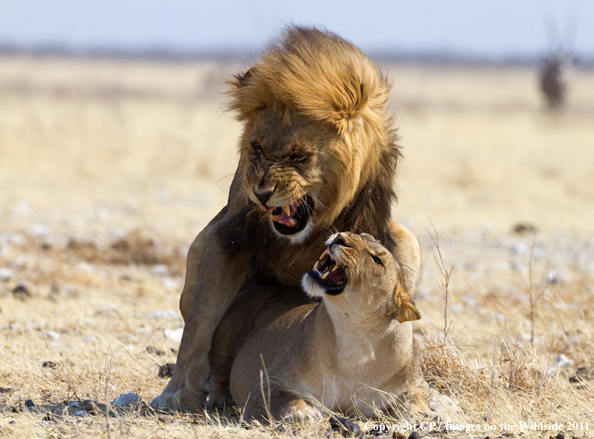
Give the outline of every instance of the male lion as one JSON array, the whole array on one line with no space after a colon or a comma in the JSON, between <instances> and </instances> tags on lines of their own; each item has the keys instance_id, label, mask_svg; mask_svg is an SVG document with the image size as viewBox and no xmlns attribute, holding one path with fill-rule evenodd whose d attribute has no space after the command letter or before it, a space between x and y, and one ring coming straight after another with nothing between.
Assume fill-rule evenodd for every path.
<instances>
[{"instance_id":1,"label":"male lion","mask_svg":"<svg viewBox=\"0 0 594 439\"><path fill-rule=\"evenodd\" d=\"M209 371L208 354L215 329L240 290L260 284L299 285L301 277L312 265L323 249L323 242L330 232L338 230L369 233L374 236L391 252L396 247L390 229L391 205L395 198L393 184L399 151L392 119L387 113L388 98L391 86L386 78L358 48L334 34L313 28L291 27L286 32L282 43L269 49L255 66L233 80L229 94L234 98L230 106L244 123L238 168L231 185L228 203L195 239L188 252L185 284L179 303L185 324L174 375L160 396L152 402L153 407L192 411L201 407L207 395Z\"/></svg>"},{"instance_id":2,"label":"male lion","mask_svg":"<svg viewBox=\"0 0 594 439\"><path fill-rule=\"evenodd\" d=\"M265 420L269 414L277 420L293 420L319 417L318 403L331 410L351 414L360 413L366 417L377 416L382 411L390 411L405 399L412 398L416 408L425 408L423 380L420 368L420 358L409 321L421 318L410 295L420 262L418 242L404 226L395 225L393 229L398 247L394 256L370 235L344 232L333 235L326 242L327 248L312 270L303 277L303 288L311 297L321 299L320 303L313 302L296 287L259 286L241 293L225 315L215 333L210 354L212 392L207 405L213 408L232 402L245 409L245 419Z\"/></svg>"}]
</instances>

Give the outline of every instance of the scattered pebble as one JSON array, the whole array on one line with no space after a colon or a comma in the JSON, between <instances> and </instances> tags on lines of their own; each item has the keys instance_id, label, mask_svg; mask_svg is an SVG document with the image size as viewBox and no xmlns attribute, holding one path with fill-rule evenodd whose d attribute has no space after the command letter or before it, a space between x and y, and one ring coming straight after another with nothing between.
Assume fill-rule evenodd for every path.
<instances>
[{"instance_id":1,"label":"scattered pebble","mask_svg":"<svg viewBox=\"0 0 594 439\"><path fill-rule=\"evenodd\" d=\"M45 331L43 332L42 333L42 337L46 339L54 340L58 340L60 338L60 334L54 331Z\"/></svg>"},{"instance_id":2,"label":"scattered pebble","mask_svg":"<svg viewBox=\"0 0 594 439\"><path fill-rule=\"evenodd\" d=\"M130 392L131 393L123 394L119 395L117 398L112 401L111 400L111 405L114 406L125 406L141 402L142 398L138 395Z\"/></svg>"},{"instance_id":3,"label":"scattered pebble","mask_svg":"<svg viewBox=\"0 0 594 439\"><path fill-rule=\"evenodd\" d=\"M175 319L180 318L180 316L179 312L172 309L168 309L166 310L159 310L149 313L148 316L149 318L162 319Z\"/></svg>"},{"instance_id":4,"label":"scattered pebble","mask_svg":"<svg viewBox=\"0 0 594 439\"><path fill-rule=\"evenodd\" d=\"M43 368L56 368L57 366L57 364L55 362L51 361L44 361L42 365Z\"/></svg>"},{"instance_id":5,"label":"scattered pebble","mask_svg":"<svg viewBox=\"0 0 594 439\"><path fill-rule=\"evenodd\" d=\"M89 413L85 410L79 410L74 413L75 416L87 416L88 414Z\"/></svg>"},{"instance_id":6,"label":"scattered pebble","mask_svg":"<svg viewBox=\"0 0 594 439\"><path fill-rule=\"evenodd\" d=\"M158 265L154 265L151 269L151 272L156 275L166 275L168 272L167 266L166 266L163 264L156 264Z\"/></svg>"},{"instance_id":7,"label":"scattered pebble","mask_svg":"<svg viewBox=\"0 0 594 439\"><path fill-rule=\"evenodd\" d=\"M24 301L32 296L25 282L21 281L17 285L13 290L12 292L15 298L17 298Z\"/></svg>"},{"instance_id":8,"label":"scattered pebble","mask_svg":"<svg viewBox=\"0 0 594 439\"><path fill-rule=\"evenodd\" d=\"M146 350L149 354L153 354L159 356L165 355L165 352L152 346L148 346L147 345Z\"/></svg>"},{"instance_id":9,"label":"scattered pebble","mask_svg":"<svg viewBox=\"0 0 594 439\"><path fill-rule=\"evenodd\" d=\"M172 377L175 369L175 364L173 363L167 363L159 367L158 376L160 378L168 378Z\"/></svg>"},{"instance_id":10,"label":"scattered pebble","mask_svg":"<svg viewBox=\"0 0 594 439\"><path fill-rule=\"evenodd\" d=\"M83 341L92 343L96 343L99 342L98 338L92 335L86 335L83 337Z\"/></svg>"},{"instance_id":11,"label":"scattered pebble","mask_svg":"<svg viewBox=\"0 0 594 439\"><path fill-rule=\"evenodd\" d=\"M573 365L573 361L569 359L563 354L558 354L555 358L555 366L558 367L565 367Z\"/></svg>"},{"instance_id":12,"label":"scattered pebble","mask_svg":"<svg viewBox=\"0 0 594 439\"><path fill-rule=\"evenodd\" d=\"M5 393L14 393L14 389L12 388L10 388L0 387L0 394Z\"/></svg>"},{"instance_id":13,"label":"scattered pebble","mask_svg":"<svg viewBox=\"0 0 594 439\"><path fill-rule=\"evenodd\" d=\"M0 268L0 281L6 281L12 279L14 276L14 271L11 270L6 268Z\"/></svg>"},{"instance_id":14,"label":"scattered pebble","mask_svg":"<svg viewBox=\"0 0 594 439\"><path fill-rule=\"evenodd\" d=\"M181 342L181 340L183 332L183 328L178 328L180 329L170 330L168 329L164 330L164 334L167 339L177 342Z\"/></svg>"}]
</instances>

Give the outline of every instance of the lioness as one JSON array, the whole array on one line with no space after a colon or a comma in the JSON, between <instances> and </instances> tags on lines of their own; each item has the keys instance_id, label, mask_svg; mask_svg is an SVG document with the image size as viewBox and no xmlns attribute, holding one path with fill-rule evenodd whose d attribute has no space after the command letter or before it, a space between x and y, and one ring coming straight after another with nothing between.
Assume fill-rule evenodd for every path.
<instances>
[{"instance_id":1,"label":"lioness","mask_svg":"<svg viewBox=\"0 0 594 439\"><path fill-rule=\"evenodd\" d=\"M232 399L241 407L246 407L245 418L266 418L268 411L275 418L293 420L316 416L313 400L332 410L350 414L357 412L372 417L383 409L392 408L393 400L406 392L414 394L423 382L420 369L420 360L409 321L421 318L411 298L411 289L419 267L400 264L398 260L419 261L417 241L408 230L401 226L396 231L397 251L395 257L369 234L337 233L326 241L327 248L312 270L303 277L303 288L311 297L321 299L321 303L313 303L296 287L255 287L241 294L222 320L214 335L210 356L212 392L207 406L220 407Z\"/></svg>"},{"instance_id":2,"label":"lioness","mask_svg":"<svg viewBox=\"0 0 594 439\"><path fill-rule=\"evenodd\" d=\"M228 203L194 240L188 252L185 285L179 302L185 324L174 375L161 395L151 402L154 407L190 411L201 408L207 393L209 371L208 356L214 331L238 292L251 286L264 284L297 285L321 252L329 231L339 230L368 233L374 236L391 252L396 248L390 229L391 206L395 198L393 186L399 151L392 119L386 112L391 85L369 58L353 45L334 34L313 28L292 27L287 30L282 42L266 51L259 62L244 74L236 76L229 94L234 98L230 106L244 123L238 168L231 185Z\"/></svg>"}]
</instances>

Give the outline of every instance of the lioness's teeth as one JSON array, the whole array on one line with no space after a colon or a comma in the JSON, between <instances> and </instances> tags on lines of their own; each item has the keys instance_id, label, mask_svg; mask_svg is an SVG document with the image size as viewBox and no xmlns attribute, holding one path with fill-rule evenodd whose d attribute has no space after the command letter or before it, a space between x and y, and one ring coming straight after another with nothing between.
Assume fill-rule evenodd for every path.
<instances>
[{"instance_id":1,"label":"lioness's teeth","mask_svg":"<svg viewBox=\"0 0 594 439\"><path fill-rule=\"evenodd\" d=\"M319 259L321 260L326 254L329 254L329 251L327 247L321 255Z\"/></svg>"},{"instance_id":2,"label":"lioness's teeth","mask_svg":"<svg viewBox=\"0 0 594 439\"><path fill-rule=\"evenodd\" d=\"M290 217L291 212L290 210L290 206L286 205L287 206L282 206L282 210L286 213L286 215Z\"/></svg>"},{"instance_id":3,"label":"lioness's teeth","mask_svg":"<svg viewBox=\"0 0 594 439\"><path fill-rule=\"evenodd\" d=\"M314 264L313 270L317 270L319 263L319 261L316 261L315 266Z\"/></svg>"},{"instance_id":4,"label":"lioness's teeth","mask_svg":"<svg viewBox=\"0 0 594 439\"><path fill-rule=\"evenodd\" d=\"M338 285L342 285L343 283L343 281L341 281L337 282Z\"/></svg>"},{"instance_id":5,"label":"lioness's teeth","mask_svg":"<svg viewBox=\"0 0 594 439\"><path fill-rule=\"evenodd\" d=\"M294 227L296 225L296 221L294 219L290 219L289 224L289 226Z\"/></svg>"},{"instance_id":6,"label":"lioness's teeth","mask_svg":"<svg viewBox=\"0 0 594 439\"><path fill-rule=\"evenodd\" d=\"M326 273L325 271L323 275L322 273L321 279L325 280L329 274L329 273L327 270Z\"/></svg>"}]
</instances>

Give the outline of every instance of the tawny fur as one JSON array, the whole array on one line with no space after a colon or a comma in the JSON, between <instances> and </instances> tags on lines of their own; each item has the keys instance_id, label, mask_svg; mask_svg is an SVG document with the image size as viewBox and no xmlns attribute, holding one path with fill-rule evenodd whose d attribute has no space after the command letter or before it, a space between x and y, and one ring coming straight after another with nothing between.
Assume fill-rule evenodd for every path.
<instances>
[{"instance_id":1,"label":"tawny fur","mask_svg":"<svg viewBox=\"0 0 594 439\"><path fill-rule=\"evenodd\" d=\"M298 289L287 287L256 287L241 294L227 313L216 331L210 356L213 390L208 404L211 408L234 402L241 407L246 407L245 418L266 419L269 413L273 418L293 420L318 416L321 406L348 414L360 413L366 416L377 416L379 412L392 410L410 395L417 407L423 407L423 382L420 370L420 359L413 336L410 321L419 319L420 315L412 300L411 293L419 265L419 252L416 240L405 227L394 224L400 259L396 258L369 235L341 234L345 245L331 244L329 248L337 262L346 268L348 279L345 289L339 295L329 295L306 274L302 283L309 295L321 299L321 303L314 303ZM371 254L381 258L382 264L375 263Z\"/></svg>"},{"instance_id":2,"label":"tawny fur","mask_svg":"<svg viewBox=\"0 0 594 439\"><path fill-rule=\"evenodd\" d=\"M232 108L244 123L238 168L232 183L227 205L194 240L188 252L186 279L180 302L185 325L174 375L163 393L152 402L154 407L193 411L202 407L208 388L209 369L207 356L214 330L239 291L257 284L298 285L303 274L310 269L322 250L324 240L337 229L374 235L390 251L397 251L390 227L391 207L395 199L393 185L399 153L392 118L386 113L390 86L383 74L358 48L334 34L313 28L291 27L287 31L281 44L268 49L255 66L231 82ZM273 229L270 212L261 210L258 194L270 193L264 208L269 209L288 205L310 196L312 200L310 220L304 230L290 236L280 234Z\"/></svg>"}]
</instances>

